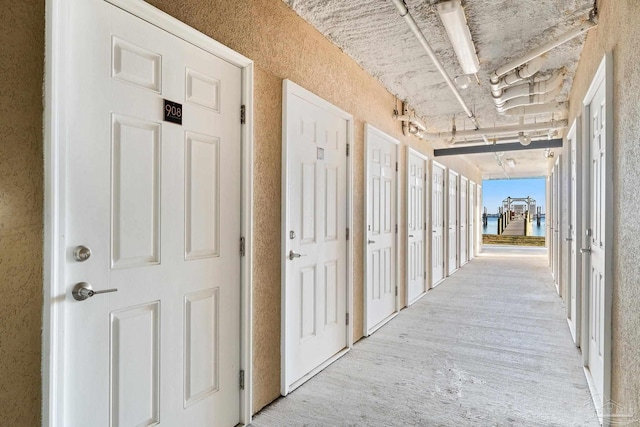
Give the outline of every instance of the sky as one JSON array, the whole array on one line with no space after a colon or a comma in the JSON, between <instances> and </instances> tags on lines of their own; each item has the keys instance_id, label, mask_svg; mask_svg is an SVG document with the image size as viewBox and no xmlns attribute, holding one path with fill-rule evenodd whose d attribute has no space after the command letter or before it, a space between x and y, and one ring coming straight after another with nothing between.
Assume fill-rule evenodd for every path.
<instances>
[{"instance_id":1,"label":"sky","mask_svg":"<svg viewBox=\"0 0 640 427\"><path fill-rule=\"evenodd\" d=\"M542 208L544 213L545 201L545 178L528 178L526 179L511 179L489 180L483 180L482 188L483 194L483 207L486 207L488 213L497 213L498 207L502 207L502 201L508 197L517 198L525 198L529 196L536 200L537 206Z\"/></svg>"}]
</instances>

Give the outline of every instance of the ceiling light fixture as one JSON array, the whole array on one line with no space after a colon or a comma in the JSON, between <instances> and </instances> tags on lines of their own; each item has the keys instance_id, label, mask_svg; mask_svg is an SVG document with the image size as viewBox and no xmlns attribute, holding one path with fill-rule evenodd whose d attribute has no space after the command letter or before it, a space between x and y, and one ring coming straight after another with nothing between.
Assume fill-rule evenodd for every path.
<instances>
[{"instance_id":1,"label":"ceiling light fixture","mask_svg":"<svg viewBox=\"0 0 640 427\"><path fill-rule=\"evenodd\" d=\"M519 132L518 137L519 141L522 146L528 146L531 142L531 138L529 135L525 135L524 132Z\"/></svg>"},{"instance_id":2,"label":"ceiling light fixture","mask_svg":"<svg viewBox=\"0 0 640 427\"><path fill-rule=\"evenodd\" d=\"M464 74L463 75L457 76L454 79L455 82L457 86L461 89L467 89L471 83L471 79L468 75Z\"/></svg>"},{"instance_id":3,"label":"ceiling light fixture","mask_svg":"<svg viewBox=\"0 0 640 427\"><path fill-rule=\"evenodd\" d=\"M478 72L479 68L479 62L476 51L460 0L452 0L441 2L436 5L439 14L449 38L452 44L462 69L465 74L474 74Z\"/></svg>"}]
</instances>

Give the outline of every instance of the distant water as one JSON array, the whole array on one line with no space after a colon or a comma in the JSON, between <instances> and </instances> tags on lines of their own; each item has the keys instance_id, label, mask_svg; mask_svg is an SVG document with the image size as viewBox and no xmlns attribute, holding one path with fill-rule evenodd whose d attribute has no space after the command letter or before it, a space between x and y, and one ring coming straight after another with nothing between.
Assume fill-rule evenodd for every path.
<instances>
[{"instance_id":1,"label":"distant water","mask_svg":"<svg viewBox=\"0 0 640 427\"><path fill-rule=\"evenodd\" d=\"M537 223L534 219L532 226L532 236L545 236L546 231L545 228L545 218L541 218L540 225L538 228ZM487 227L483 227L483 234L497 234L497 224L498 218L488 217L488 223Z\"/></svg>"}]
</instances>

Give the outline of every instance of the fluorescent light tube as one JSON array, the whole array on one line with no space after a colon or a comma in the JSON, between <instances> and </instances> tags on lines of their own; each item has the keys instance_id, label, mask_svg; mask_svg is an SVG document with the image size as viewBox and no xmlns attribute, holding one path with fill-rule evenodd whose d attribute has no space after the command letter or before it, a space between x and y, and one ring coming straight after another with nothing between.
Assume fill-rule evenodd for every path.
<instances>
[{"instance_id":1,"label":"fluorescent light tube","mask_svg":"<svg viewBox=\"0 0 640 427\"><path fill-rule=\"evenodd\" d=\"M439 14L460 64L462 69L465 74L474 74L478 72L479 68L479 62L471 35L460 0L451 0L449 1L441 2L436 5Z\"/></svg>"}]
</instances>

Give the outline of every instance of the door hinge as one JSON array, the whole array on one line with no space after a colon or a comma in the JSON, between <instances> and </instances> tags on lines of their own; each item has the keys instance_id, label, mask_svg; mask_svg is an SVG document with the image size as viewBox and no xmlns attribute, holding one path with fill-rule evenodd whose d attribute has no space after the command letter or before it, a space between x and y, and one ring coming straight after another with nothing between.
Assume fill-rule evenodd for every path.
<instances>
[{"instance_id":1,"label":"door hinge","mask_svg":"<svg viewBox=\"0 0 640 427\"><path fill-rule=\"evenodd\" d=\"M398 224L395 224L395 232L397 235L398 231Z\"/></svg>"},{"instance_id":2,"label":"door hinge","mask_svg":"<svg viewBox=\"0 0 640 427\"><path fill-rule=\"evenodd\" d=\"M244 390L245 386L245 372L244 370L240 370L239 375L239 388L242 390Z\"/></svg>"},{"instance_id":3,"label":"door hinge","mask_svg":"<svg viewBox=\"0 0 640 427\"><path fill-rule=\"evenodd\" d=\"M240 112L240 120L241 124L246 124L246 109L245 105L241 105Z\"/></svg>"},{"instance_id":4,"label":"door hinge","mask_svg":"<svg viewBox=\"0 0 640 427\"><path fill-rule=\"evenodd\" d=\"M426 281L427 277L427 273L428 272L424 271L424 278Z\"/></svg>"},{"instance_id":5,"label":"door hinge","mask_svg":"<svg viewBox=\"0 0 640 427\"><path fill-rule=\"evenodd\" d=\"M346 228L346 240L349 240L350 236L350 229L348 228Z\"/></svg>"},{"instance_id":6,"label":"door hinge","mask_svg":"<svg viewBox=\"0 0 640 427\"><path fill-rule=\"evenodd\" d=\"M346 325L349 325L349 313L346 313Z\"/></svg>"},{"instance_id":7,"label":"door hinge","mask_svg":"<svg viewBox=\"0 0 640 427\"><path fill-rule=\"evenodd\" d=\"M398 162L395 163L396 172L398 172Z\"/></svg>"},{"instance_id":8,"label":"door hinge","mask_svg":"<svg viewBox=\"0 0 640 427\"><path fill-rule=\"evenodd\" d=\"M349 156L350 154L350 144L346 144L346 156Z\"/></svg>"},{"instance_id":9,"label":"door hinge","mask_svg":"<svg viewBox=\"0 0 640 427\"><path fill-rule=\"evenodd\" d=\"M240 254L241 256L245 256L245 239L246 238L242 237L240 239Z\"/></svg>"},{"instance_id":10,"label":"door hinge","mask_svg":"<svg viewBox=\"0 0 640 427\"><path fill-rule=\"evenodd\" d=\"M395 290L395 296L398 296L398 288L396 285Z\"/></svg>"}]
</instances>

